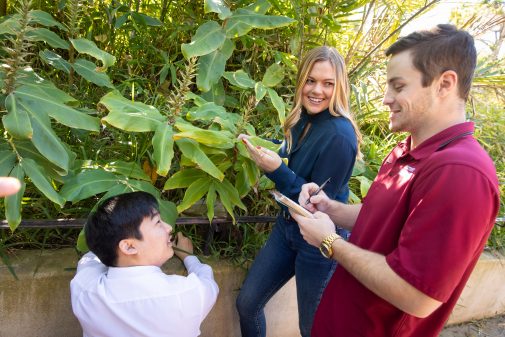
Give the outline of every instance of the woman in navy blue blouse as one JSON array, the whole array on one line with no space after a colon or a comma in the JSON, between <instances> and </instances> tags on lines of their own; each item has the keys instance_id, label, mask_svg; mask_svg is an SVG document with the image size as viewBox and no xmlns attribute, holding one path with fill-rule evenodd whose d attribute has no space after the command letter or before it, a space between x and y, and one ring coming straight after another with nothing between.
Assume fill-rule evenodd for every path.
<instances>
[{"instance_id":1,"label":"woman in navy blue blouse","mask_svg":"<svg viewBox=\"0 0 505 337\"><path fill-rule=\"evenodd\" d=\"M360 133L351 115L349 105L349 85L344 60L333 47L322 46L309 51L302 61L298 72L294 106L283 126L285 140L279 154L264 148L254 148L247 140L246 134L239 136L246 144L251 157L273 182L281 193L296 201L302 185L308 182L314 182L320 185L330 177L330 181L323 190L329 197L345 203L349 195L348 184L359 148ZM265 246L259 252L242 286L237 301L242 337L266 337L266 325L264 311L265 304L292 276L296 277L300 332L303 337L309 337L314 315L324 289L336 266L333 260L325 258L316 247L309 245L301 236L298 225L289 215L288 209L282 208ZM287 166L280 157L285 157L289 160ZM339 233L346 238L346 233Z\"/></svg>"}]
</instances>

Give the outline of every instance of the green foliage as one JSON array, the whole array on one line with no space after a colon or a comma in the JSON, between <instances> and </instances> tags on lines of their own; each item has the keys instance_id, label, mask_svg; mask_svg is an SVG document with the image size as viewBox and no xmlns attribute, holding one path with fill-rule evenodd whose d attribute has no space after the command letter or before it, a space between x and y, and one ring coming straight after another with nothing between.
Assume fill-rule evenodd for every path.
<instances>
[{"instance_id":1,"label":"green foliage","mask_svg":"<svg viewBox=\"0 0 505 337\"><path fill-rule=\"evenodd\" d=\"M165 1L87 1L71 0L58 2L21 0L17 11L0 19L0 34L3 49L0 53L0 113L2 117L2 136L0 140L0 174L20 177L24 186L18 194L4 200L5 215L12 229L18 226L21 216L39 218L86 215L100 200L126 191L143 190L153 193L159 199L163 218L169 223L203 198L207 207L206 215L211 221L217 207L222 207L234 219L237 214L274 214L275 204L264 192L273 185L262 175L237 138L240 133L250 134L253 144L277 150L278 146L263 139L282 138L281 126L293 97L297 62L306 50L320 44L335 45L345 58L351 79L352 107L364 135L363 160L357 162L351 181L351 202L359 202L366 194L384 157L403 135L389 135L387 114L382 107L385 61L382 49L399 36L402 26L437 3L414 0L400 2L363 0L329 1L242 0L231 2L208 0L195 2ZM504 149L496 143L504 123L497 107L503 103L503 61L495 58L482 60L477 70L471 110L478 126L480 140L496 161L500 179L504 181ZM245 224L239 229L229 229L228 245L216 240L215 246L226 256L253 256L262 243L268 228ZM494 230L492 244L504 246L503 228ZM86 249L81 232L78 243L80 249ZM483 100L491 93L496 93L491 102Z\"/></svg>"}]
</instances>

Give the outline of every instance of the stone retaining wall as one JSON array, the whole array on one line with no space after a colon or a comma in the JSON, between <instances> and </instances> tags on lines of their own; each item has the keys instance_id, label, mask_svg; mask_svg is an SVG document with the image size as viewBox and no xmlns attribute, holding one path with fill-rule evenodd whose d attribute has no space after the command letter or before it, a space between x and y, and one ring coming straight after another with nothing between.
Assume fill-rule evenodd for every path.
<instances>
[{"instance_id":1,"label":"stone retaining wall","mask_svg":"<svg viewBox=\"0 0 505 337\"><path fill-rule=\"evenodd\" d=\"M78 256L72 248L54 251L18 251L10 260L19 280L15 280L5 265L0 265L0 337L78 337L83 335L78 322L72 314L69 295L69 283L74 274ZM485 253L481 258L449 322L456 323L505 313L505 259ZM238 318L235 308L235 299L246 271L223 261L205 261L213 267L216 280L220 287L220 293L217 303L202 325L202 337L240 337ZM267 305L266 312L269 337L299 337L298 329L297 308L294 280L291 280ZM178 259L174 258L164 266L165 272L181 274L185 271Z\"/></svg>"}]
</instances>

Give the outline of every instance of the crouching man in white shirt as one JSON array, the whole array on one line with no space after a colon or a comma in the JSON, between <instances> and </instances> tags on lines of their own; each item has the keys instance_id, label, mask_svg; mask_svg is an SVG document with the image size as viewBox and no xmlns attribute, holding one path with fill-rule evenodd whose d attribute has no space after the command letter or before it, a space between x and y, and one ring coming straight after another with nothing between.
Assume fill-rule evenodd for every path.
<instances>
[{"instance_id":1,"label":"crouching man in white shirt","mask_svg":"<svg viewBox=\"0 0 505 337\"><path fill-rule=\"evenodd\" d=\"M87 253L78 263L77 272L70 285L73 312L80 322L85 337L126 336L166 337L170 336L185 337L193 337L200 335L200 325L215 303L218 293L218 287L213 277L212 269L208 265L202 264L194 255L192 241L178 232L177 244L172 243L172 227L161 220L156 199L150 194L143 192L133 192L120 195L107 199L89 217L85 227L86 239L91 252ZM159 268L174 255L173 247L181 248L174 253L183 261L189 276L167 275Z\"/></svg>"}]
</instances>

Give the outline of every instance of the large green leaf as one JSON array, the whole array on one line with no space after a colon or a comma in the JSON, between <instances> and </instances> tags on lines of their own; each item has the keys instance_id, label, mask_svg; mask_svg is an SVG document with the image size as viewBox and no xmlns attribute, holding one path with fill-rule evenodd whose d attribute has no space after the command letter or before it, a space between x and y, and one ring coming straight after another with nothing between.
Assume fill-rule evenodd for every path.
<instances>
[{"instance_id":1,"label":"large green leaf","mask_svg":"<svg viewBox=\"0 0 505 337\"><path fill-rule=\"evenodd\" d=\"M183 139L177 140L176 143L183 154L193 162L198 165L200 169L206 172L217 179L221 181L224 177L223 172L219 170L213 162L208 158L206 154L202 151L197 142L191 139Z\"/></svg>"},{"instance_id":2,"label":"large green leaf","mask_svg":"<svg viewBox=\"0 0 505 337\"><path fill-rule=\"evenodd\" d=\"M54 164L58 166L66 172L68 171L70 162L68 153L62 142L53 130L48 116L42 112L30 111L30 119L33 130L32 143L42 155Z\"/></svg>"},{"instance_id":3,"label":"large green leaf","mask_svg":"<svg viewBox=\"0 0 505 337\"><path fill-rule=\"evenodd\" d=\"M116 174L123 175L126 177L133 179L138 179L148 181L150 181L150 178L142 169L137 162L128 162L117 160L116 161L110 162L103 166L103 167L107 172L111 172Z\"/></svg>"},{"instance_id":4,"label":"large green leaf","mask_svg":"<svg viewBox=\"0 0 505 337\"><path fill-rule=\"evenodd\" d=\"M139 102L133 102L123 97L118 91L113 91L102 97L99 103L105 105L110 112L106 117L102 118L102 121L106 122L113 126L122 130L129 131L140 132L155 131L161 122L166 122L166 118L161 115L157 109L152 106Z\"/></svg>"},{"instance_id":5,"label":"large green leaf","mask_svg":"<svg viewBox=\"0 0 505 337\"><path fill-rule=\"evenodd\" d=\"M16 157L15 153L12 151L7 150L3 151L0 151L0 176L8 176L15 165Z\"/></svg>"},{"instance_id":6,"label":"large green leaf","mask_svg":"<svg viewBox=\"0 0 505 337\"><path fill-rule=\"evenodd\" d=\"M13 231L17 228L21 221L21 209L22 199L26 186L24 179L25 174L22 168L17 164L11 172L9 176L17 178L21 183L21 187L17 194L5 197L5 203L4 201L5 209L5 216L11 230Z\"/></svg>"},{"instance_id":7,"label":"large green leaf","mask_svg":"<svg viewBox=\"0 0 505 337\"><path fill-rule=\"evenodd\" d=\"M267 89L263 83L261 82L257 82L254 87L255 89L255 97L258 102L262 100L266 94L267 93Z\"/></svg>"},{"instance_id":8,"label":"large green leaf","mask_svg":"<svg viewBox=\"0 0 505 337\"><path fill-rule=\"evenodd\" d=\"M51 85L24 84L15 90L18 105L23 106L29 114L33 114L37 113L41 114L45 113L56 120L60 123L73 128L83 129L93 131L99 131L99 121L98 119L81 112L66 105L65 103L74 100L71 96Z\"/></svg>"},{"instance_id":9,"label":"large green leaf","mask_svg":"<svg viewBox=\"0 0 505 337\"><path fill-rule=\"evenodd\" d=\"M134 21L139 24L145 26L153 26L158 27L163 25L163 23L159 20L155 18L142 13L132 12L131 11L131 15Z\"/></svg>"},{"instance_id":10,"label":"large green leaf","mask_svg":"<svg viewBox=\"0 0 505 337\"><path fill-rule=\"evenodd\" d=\"M174 155L174 148L173 131L172 126L165 123L160 123L153 136L152 141L154 152L153 156L155 161L157 165L157 173L162 176L166 176L170 170L172 159Z\"/></svg>"},{"instance_id":11,"label":"large green leaf","mask_svg":"<svg viewBox=\"0 0 505 337\"><path fill-rule=\"evenodd\" d=\"M27 111L23 107L22 105L18 105L16 101L15 93L10 93L7 97L5 101L6 108L8 113L2 117L3 125L8 132L15 138L22 139L29 139L32 137L33 131Z\"/></svg>"},{"instance_id":12,"label":"large green leaf","mask_svg":"<svg viewBox=\"0 0 505 337\"><path fill-rule=\"evenodd\" d=\"M218 131L201 129L192 125L188 123L182 122L176 122L175 125L176 128L181 131L173 136L175 141L176 140L185 138L189 138L194 140L205 145L222 149L228 149L234 147L234 136L230 132L226 131Z\"/></svg>"},{"instance_id":13,"label":"large green leaf","mask_svg":"<svg viewBox=\"0 0 505 337\"><path fill-rule=\"evenodd\" d=\"M225 178L221 183L214 183L214 186L219 195L219 197L223 205L232 218L235 223L235 219L233 209L234 206L237 206L245 210L246 208L240 199L239 193L235 187Z\"/></svg>"},{"instance_id":14,"label":"large green leaf","mask_svg":"<svg viewBox=\"0 0 505 337\"><path fill-rule=\"evenodd\" d=\"M205 0L204 5L204 11L206 14L210 12L218 13L218 17L222 20L226 19L227 18L232 14L230 10L226 5L223 0Z\"/></svg>"},{"instance_id":15,"label":"large green leaf","mask_svg":"<svg viewBox=\"0 0 505 337\"><path fill-rule=\"evenodd\" d=\"M42 25L47 27L51 27L55 26L64 31L68 31L68 29L63 25L52 17L49 13L39 10L31 10L29 13L30 20L31 22L35 22Z\"/></svg>"},{"instance_id":16,"label":"large green leaf","mask_svg":"<svg viewBox=\"0 0 505 337\"><path fill-rule=\"evenodd\" d=\"M224 72L223 77L227 79L232 85L239 87L243 89L253 88L254 87L256 82L249 77L249 75L243 70L241 69L234 72Z\"/></svg>"},{"instance_id":17,"label":"large green leaf","mask_svg":"<svg viewBox=\"0 0 505 337\"><path fill-rule=\"evenodd\" d=\"M222 79L220 79L212 88L212 89L206 92L202 93L201 97L206 100L210 102L214 102L219 105L224 105L225 103L226 98L227 98Z\"/></svg>"},{"instance_id":18,"label":"large green leaf","mask_svg":"<svg viewBox=\"0 0 505 337\"><path fill-rule=\"evenodd\" d=\"M31 141L25 140L27 141L15 141L16 149L22 158L30 158L34 160L38 165L43 167L50 178L61 182L63 176L67 176L68 172L68 169L63 169L56 165L40 153ZM75 162L76 154L70 151L70 149L64 146L67 155L70 163ZM62 145L66 145L63 142Z\"/></svg>"},{"instance_id":19,"label":"large green leaf","mask_svg":"<svg viewBox=\"0 0 505 337\"><path fill-rule=\"evenodd\" d=\"M205 92L210 90L214 84L216 84L223 74L225 69L226 62L231 56L235 47L234 43L230 39L226 39L223 44L222 47L214 51L199 58L197 78L196 82L199 89Z\"/></svg>"},{"instance_id":20,"label":"large green leaf","mask_svg":"<svg viewBox=\"0 0 505 337\"><path fill-rule=\"evenodd\" d=\"M85 171L78 174L67 181L60 191L60 195L68 201L74 202L88 198L97 194L105 192L117 185L120 181L117 176L112 173L99 169L94 169L96 170Z\"/></svg>"},{"instance_id":21,"label":"large green leaf","mask_svg":"<svg viewBox=\"0 0 505 337\"><path fill-rule=\"evenodd\" d=\"M98 48L95 43L89 40L82 38L78 39L70 39L71 42L75 49L80 53L84 53L89 55L99 60L103 63L103 70L104 70L113 65L116 61L114 56Z\"/></svg>"},{"instance_id":22,"label":"large green leaf","mask_svg":"<svg viewBox=\"0 0 505 337\"><path fill-rule=\"evenodd\" d=\"M175 225L178 214L176 206L173 202L161 199L158 199L160 215L163 220L167 223L173 226Z\"/></svg>"},{"instance_id":23,"label":"large green leaf","mask_svg":"<svg viewBox=\"0 0 505 337\"><path fill-rule=\"evenodd\" d=\"M215 188L213 184L209 186L209 189L206 197L207 213L207 217L210 223L212 223L212 219L214 218L214 211L216 198L217 196Z\"/></svg>"},{"instance_id":24,"label":"large green leaf","mask_svg":"<svg viewBox=\"0 0 505 337\"><path fill-rule=\"evenodd\" d=\"M26 35L27 40L32 41L40 41L45 42L54 48L58 48L68 50L69 46L68 42L59 37L57 34L45 28L35 28L28 31Z\"/></svg>"},{"instance_id":25,"label":"large green leaf","mask_svg":"<svg viewBox=\"0 0 505 337\"><path fill-rule=\"evenodd\" d=\"M196 180L189 186L185 192L184 197L182 201L177 207L177 211L180 213L189 208L204 196L208 191L210 184L212 181L210 177L205 177Z\"/></svg>"},{"instance_id":26,"label":"large green leaf","mask_svg":"<svg viewBox=\"0 0 505 337\"><path fill-rule=\"evenodd\" d=\"M280 83L283 80L284 76L284 71L283 67L276 63L275 63L268 67L264 75L262 82L266 87L273 87Z\"/></svg>"},{"instance_id":27,"label":"large green leaf","mask_svg":"<svg viewBox=\"0 0 505 337\"><path fill-rule=\"evenodd\" d=\"M11 16L11 17L0 23L0 34L15 34L20 28L19 20L20 20L20 14L16 14Z\"/></svg>"},{"instance_id":28,"label":"large green leaf","mask_svg":"<svg viewBox=\"0 0 505 337\"><path fill-rule=\"evenodd\" d=\"M190 121L213 122L221 125L222 129L227 130L233 133L237 133L236 132L237 125L241 119L240 115L236 113L231 113L227 112L225 108L216 104L213 102L207 102L200 106L193 109L189 111L186 117Z\"/></svg>"},{"instance_id":29,"label":"large green leaf","mask_svg":"<svg viewBox=\"0 0 505 337\"><path fill-rule=\"evenodd\" d=\"M68 74L69 74L72 67L69 62L68 62L59 55L53 52L46 49L46 50L43 51L39 51L39 55L44 62L50 65L59 70L61 70Z\"/></svg>"},{"instance_id":30,"label":"large green leaf","mask_svg":"<svg viewBox=\"0 0 505 337\"><path fill-rule=\"evenodd\" d=\"M108 75L102 72L98 72L96 65L92 62L79 58L75 62L72 66L77 73L88 81L102 87L107 87L113 89L116 87L112 84Z\"/></svg>"},{"instance_id":31,"label":"large green leaf","mask_svg":"<svg viewBox=\"0 0 505 337\"><path fill-rule=\"evenodd\" d=\"M26 174L31 180L36 187L50 200L57 204L61 207L63 207L65 200L56 192L52 186L50 181L46 177L45 173L43 169L39 167L37 163L31 159L27 158L23 158L23 159L20 163Z\"/></svg>"},{"instance_id":32,"label":"large green leaf","mask_svg":"<svg viewBox=\"0 0 505 337\"><path fill-rule=\"evenodd\" d=\"M188 169L180 170L173 175L166 181L163 189L168 190L179 188L187 188L192 183L196 180L208 176L205 172L199 169L193 168Z\"/></svg>"},{"instance_id":33,"label":"large green leaf","mask_svg":"<svg viewBox=\"0 0 505 337\"><path fill-rule=\"evenodd\" d=\"M217 22L213 21L208 21L199 27L196 32L192 39L192 42L188 44L182 44L181 49L183 54L186 59L189 59L196 56L200 56L208 54L222 46L224 42L226 37L221 27Z\"/></svg>"},{"instance_id":34,"label":"large green leaf","mask_svg":"<svg viewBox=\"0 0 505 337\"><path fill-rule=\"evenodd\" d=\"M248 33L248 31L253 28L270 29L278 28L292 24L296 20L282 16L273 16L261 14L245 9L237 9L232 16L228 18L225 28L227 37L238 37Z\"/></svg>"},{"instance_id":35,"label":"large green leaf","mask_svg":"<svg viewBox=\"0 0 505 337\"><path fill-rule=\"evenodd\" d=\"M285 120L285 104L281 97L279 97L279 96L275 90L267 87L267 91L272 104L277 111L280 124L283 124Z\"/></svg>"}]
</instances>

